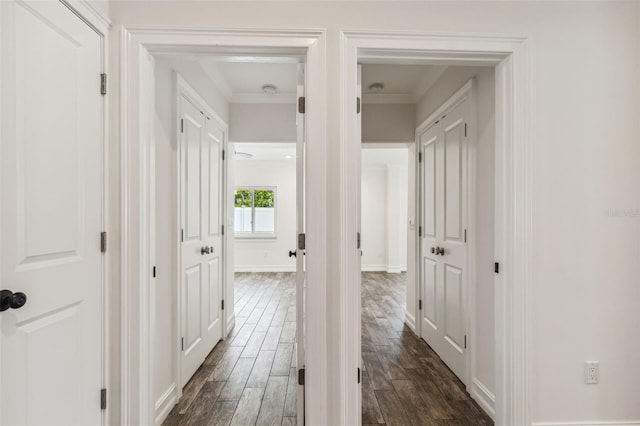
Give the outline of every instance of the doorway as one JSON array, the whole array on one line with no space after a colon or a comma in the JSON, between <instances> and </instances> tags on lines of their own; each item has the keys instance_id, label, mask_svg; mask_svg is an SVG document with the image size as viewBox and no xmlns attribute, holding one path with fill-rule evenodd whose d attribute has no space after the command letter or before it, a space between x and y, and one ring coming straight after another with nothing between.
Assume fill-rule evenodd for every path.
<instances>
[{"instance_id":1,"label":"doorway","mask_svg":"<svg viewBox=\"0 0 640 426\"><path fill-rule=\"evenodd\" d=\"M495 163L493 168L495 196L493 218L495 225L495 248L490 266L497 264L493 273L495 323L489 325L495 336L495 419L498 424L513 424L526 423L528 414L527 386L527 327L520 327L528 322L526 291L530 278L523 267L530 261L528 247L531 238L526 225L530 212L526 207L530 194L526 172L528 136L526 132L528 96L526 92L516 90L528 83L525 70L526 40L505 38L497 40L474 36L414 34L373 34L354 31L346 33L343 39L344 57L344 79L345 137L342 142L345 152L344 161L351 165L354 172L360 174L360 142L365 128L360 108L363 86L358 73L358 63L369 64L448 66L477 66L495 68ZM343 330L347 342L360 337L360 286L344 286L346 325ZM342 242L349 264L342 276L348 282L359 282L359 271L361 256L358 237L355 244L347 236ZM346 394L345 410L348 421L361 421L361 387L346 380L345 384ZM360 206L345 201L343 213L347 218L346 228L361 231ZM360 181L347 172L344 200L360 199ZM347 363L357 368L361 367L360 347L346 346ZM409 236L415 244L408 247L417 256L421 219L415 211L415 229ZM422 302L416 297L414 306L408 305L407 310L417 312ZM413 154L416 175L421 152L416 150ZM413 277L414 284L418 289L419 277ZM356 108L348 108L356 97ZM526 106L515 110L514 105Z\"/></svg>"},{"instance_id":2,"label":"doorway","mask_svg":"<svg viewBox=\"0 0 640 426\"><path fill-rule=\"evenodd\" d=\"M304 113L305 130L300 132L308 146L303 155L320 154L315 164L324 165L324 153L320 147L324 132L322 124L324 96L319 89L321 82L319 71L322 58L318 38L323 34L314 32L232 31L217 30L199 32L197 36L188 31L165 30L152 34L144 30L131 30L123 54L126 72L123 79L133 85L141 84L140 91L129 92L123 101L122 113L126 123L136 123L125 126L124 141L128 140L129 135L140 135L138 147L124 142L125 152L125 165L140 171L126 175L125 188L138 187L146 195L157 193L151 185L157 183L144 173L160 170L148 154L154 152L156 142L144 126L138 127L138 123L154 120L150 113L154 110L152 92L153 63L156 59L173 55L185 56L225 56L229 58L250 57L255 62L264 62L266 58L276 58L271 60L277 62L282 58L301 58L307 65L305 78L307 93L302 96L303 101L295 103L296 108ZM132 336L151 335L149 328L158 317L153 311L153 292L149 284L155 260L152 248L154 235L146 226L156 213L152 207L156 200L145 197L130 200L128 214L143 211L150 216L140 234L129 232L128 236L142 243L141 262L127 262L123 267L130 273L142 265L140 293L130 291L123 281L123 303L125 316L123 323L127 332L123 334L128 350L122 366L126 372L133 365L139 366L139 375L122 374L126 378L123 393L123 411L128 422L139 423L160 422L161 413L168 413L178 398L179 386L168 387L159 404L152 394L152 367L148 362L151 347L146 342L154 342ZM318 349L317 322L310 320L323 312L315 305L305 310L307 347L314 348L314 352L305 358L305 365L315 365L320 360L320 368L308 374L322 374L322 348ZM317 262L323 262L324 256L319 248L324 244L324 236L318 235L311 244L297 244L307 252L306 273L307 282L317 282L319 269ZM313 200L306 200L305 213L306 234L315 236L319 228L316 204L323 203L324 196L321 189ZM312 166L305 174L305 185L317 185L325 171ZM316 402L306 398L305 414L317 412ZM126 393L139 395L140 406L130 404ZM141 317L140 322L130 322L131 315ZM128 238L124 244L125 249L131 247L132 241ZM318 286L314 286L310 293L317 291ZM140 109L130 107L134 102ZM145 264L150 268L147 274ZM231 318L224 319L231 324ZM140 351L132 350L139 346Z\"/></svg>"}]
</instances>

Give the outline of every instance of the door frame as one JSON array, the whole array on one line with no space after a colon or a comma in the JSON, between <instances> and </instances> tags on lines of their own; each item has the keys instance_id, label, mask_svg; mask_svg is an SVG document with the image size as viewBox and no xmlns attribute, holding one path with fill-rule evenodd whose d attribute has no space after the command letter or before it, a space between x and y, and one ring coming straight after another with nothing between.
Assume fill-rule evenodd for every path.
<instances>
[{"instance_id":1,"label":"door frame","mask_svg":"<svg viewBox=\"0 0 640 426\"><path fill-rule=\"evenodd\" d=\"M418 158L421 151L420 137L435 124L442 115L450 111L462 102L469 102L467 122L470 126L470 131L467 138L467 156L465 187L466 208L464 220L464 227L468 234L468 239L465 246L465 271L463 283L463 298L465 334L468 338L469 342L465 355L466 361L464 380L468 392L473 395L473 379L475 375L475 337L476 323L475 319L476 283L476 228L475 224L476 212L475 206L476 194L475 178L477 169L476 156L477 141L476 136L476 117L477 111L476 82L474 76L446 100L428 117L417 126L415 134L416 154L415 164L416 170L415 196L416 202L416 215L418 226L424 226L423 219L424 212L423 205L424 168ZM416 319L416 334L421 338L423 324L421 312L418 308L418 301L423 299L423 289L422 246L421 237L418 232L415 248L416 260L416 304L414 308L420 317ZM493 418L495 409L483 400L478 401Z\"/></svg>"},{"instance_id":2,"label":"door frame","mask_svg":"<svg viewBox=\"0 0 640 426\"><path fill-rule=\"evenodd\" d=\"M306 164L306 190L317 195L306 199L307 262L306 271L308 300L314 300L305 306L307 358L306 363L306 417L310 424L326 424L327 379L326 310L326 143L325 30L307 30L231 29L149 26L120 27L120 133L118 139L120 150L121 217L120 278L121 364L120 423L126 425L154 423L154 404L151 386L151 275L154 231L151 227L155 207L153 201L154 140L146 130L155 108L150 104L153 94L145 79L154 72L147 59L154 54L169 53L175 54L252 53L304 56L306 65L306 122L307 158L314 158Z\"/></svg>"},{"instance_id":3,"label":"door frame","mask_svg":"<svg viewBox=\"0 0 640 426\"><path fill-rule=\"evenodd\" d=\"M173 324L175 341L174 373L176 380L175 396L179 398L182 394L183 362L183 356L180 343L183 329L183 305L182 296L183 292L182 253L182 243L181 238L175 238L177 255L174 261L176 286L174 296L176 319ZM222 144L223 153L228 154L228 125L215 111L179 73L174 71L176 112L176 123L181 121L181 100L183 96L198 103L204 110L224 131L224 138ZM175 212L177 220L173 235L179 236L182 228L182 182L182 151L181 142L179 142L176 158L176 208ZM226 300L227 292L227 252L229 234L228 229L221 237L221 260L220 264L222 280L221 300ZM221 223L226 225L227 209L227 162L223 159L221 163L222 171L221 190L219 195L220 205ZM231 322L226 314L227 309L222 311L221 317L221 340L226 340L228 332L228 322ZM182 134L178 126L176 125L176 141L181 141ZM166 407L172 407L169 403Z\"/></svg>"},{"instance_id":4,"label":"door frame","mask_svg":"<svg viewBox=\"0 0 640 426\"><path fill-rule=\"evenodd\" d=\"M532 318L532 200L530 154L531 148L530 125L531 97L529 43L527 37L508 35L355 31L341 31L341 120L340 159L342 168L340 201L342 222L339 249L341 254L340 297L344 302L339 309L341 342L346 342L341 351L341 368L350 374L342 374L340 386L344 393L340 416L343 424L355 424L361 421L361 389L356 379L356 369L360 367L360 260L355 238L359 230L359 186L361 142L358 137L358 117L355 104L357 95L357 65L359 60L372 60L390 63L419 63L479 66L494 66L496 70L495 217L495 256L502 269L495 277L496 341L496 424L531 424L531 376L533 345Z\"/></svg>"}]
</instances>

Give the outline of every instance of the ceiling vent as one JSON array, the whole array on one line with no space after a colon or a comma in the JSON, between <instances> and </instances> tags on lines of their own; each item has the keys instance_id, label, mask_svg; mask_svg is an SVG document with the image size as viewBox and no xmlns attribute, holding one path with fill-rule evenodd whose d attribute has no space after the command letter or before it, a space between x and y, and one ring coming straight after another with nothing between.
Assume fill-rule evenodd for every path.
<instances>
[{"instance_id":1,"label":"ceiling vent","mask_svg":"<svg viewBox=\"0 0 640 426\"><path fill-rule=\"evenodd\" d=\"M268 95L272 95L277 93L277 87L274 85L269 84L261 86L261 89L263 93Z\"/></svg>"}]
</instances>

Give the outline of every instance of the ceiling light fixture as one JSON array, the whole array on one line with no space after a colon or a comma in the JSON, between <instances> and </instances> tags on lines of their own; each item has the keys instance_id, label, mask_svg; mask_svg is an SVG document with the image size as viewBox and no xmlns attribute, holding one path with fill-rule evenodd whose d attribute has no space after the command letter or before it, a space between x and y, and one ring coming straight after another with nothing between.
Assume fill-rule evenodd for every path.
<instances>
[{"instance_id":1,"label":"ceiling light fixture","mask_svg":"<svg viewBox=\"0 0 640 426\"><path fill-rule=\"evenodd\" d=\"M368 88L370 93L380 93L382 92L384 88L384 84L379 82L377 82L369 85Z\"/></svg>"},{"instance_id":2,"label":"ceiling light fixture","mask_svg":"<svg viewBox=\"0 0 640 426\"><path fill-rule=\"evenodd\" d=\"M271 84L266 84L268 85L263 85L261 88L263 93L268 95L272 95L277 93L277 88L276 86Z\"/></svg>"},{"instance_id":3,"label":"ceiling light fixture","mask_svg":"<svg viewBox=\"0 0 640 426\"><path fill-rule=\"evenodd\" d=\"M252 158L253 156L254 155L249 153L243 152L235 151L235 155L236 157L245 158Z\"/></svg>"}]
</instances>

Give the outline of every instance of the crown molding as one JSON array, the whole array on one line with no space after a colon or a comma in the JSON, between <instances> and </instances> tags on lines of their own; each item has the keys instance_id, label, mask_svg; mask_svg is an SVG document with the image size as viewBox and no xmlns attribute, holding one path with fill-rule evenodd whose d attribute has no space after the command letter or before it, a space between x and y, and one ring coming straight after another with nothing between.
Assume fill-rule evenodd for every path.
<instances>
[{"instance_id":1,"label":"crown molding","mask_svg":"<svg viewBox=\"0 0 640 426\"><path fill-rule=\"evenodd\" d=\"M366 104L416 104L413 94L396 94L376 93L378 94L370 93L366 93L362 95L363 103Z\"/></svg>"}]
</instances>

